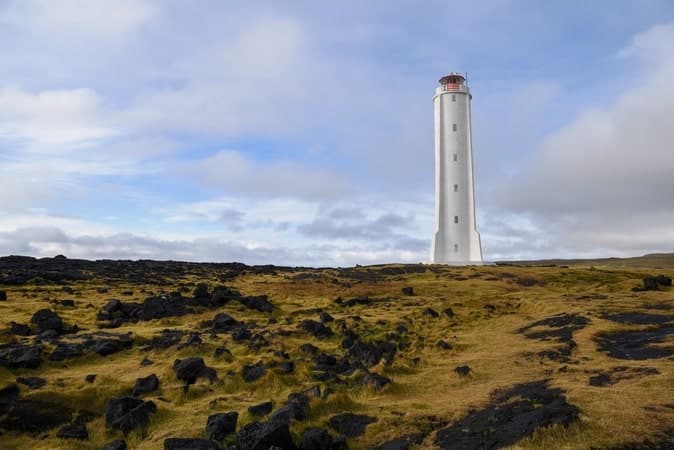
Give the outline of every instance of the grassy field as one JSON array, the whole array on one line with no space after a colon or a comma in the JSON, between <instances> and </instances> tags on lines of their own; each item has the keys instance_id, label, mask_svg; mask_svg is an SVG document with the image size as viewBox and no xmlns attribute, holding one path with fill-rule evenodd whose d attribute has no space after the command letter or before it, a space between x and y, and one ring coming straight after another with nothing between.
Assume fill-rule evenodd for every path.
<instances>
[{"instance_id":1,"label":"grassy field","mask_svg":"<svg viewBox=\"0 0 674 450\"><path fill-rule=\"evenodd\" d=\"M136 379L155 373L160 378L160 389L141 397L158 405L147 426L134 430L126 438L129 448L156 449L169 437L208 438L204 428L208 416L217 412L238 411L238 428L254 420L246 408L271 399L275 409L284 405L289 394L319 385L329 396L311 399L306 419L293 421L289 427L297 443L305 429L321 427L337 437L328 420L336 414L351 412L376 418L361 436L347 439L348 448L368 449L404 435L422 433L410 448L450 448L440 437L443 429L452 436L483 432L485 441L508 426L493 415L489 426L480 430L482 416L495 407L504 408L497 395L516 385L541 381L576 413L552 426L526 426L496 445L521 449L647 447L649 442L664 445L674 439L674 357L666 354L651 358L612 356L597 340L622 331L663 330L663 338L649 347L674 350L674 334L666 334L674 319L655 324L652 316L674 316L674 293L667 286L651 291L633 291L646 275L674 276L673 255L656 255L637 260L562 261L474 267L424 266L381 266L340 269L309 269L246 271L226 279L216 265L156 282L92 274L89 279L58 284L32 280L24 284L0 285L8 300L0 303L1 342L34 342L35 337L19 337L8 332L11 322L29 324L34 312L49 307L69 326L76 324L83 334L99 330L98 312L111 298L139 302L154 294L182 291L189 297L199 282L212 288L225 284L246 296L266 295L275 307L271 313L255 311L234 300L216 308L195 308L187 315L123 324L110 332L132 334L133 347L104 357L93 353L56 362L47 359L55 344L44 341L43 362L38 369L0 367L0 388L16 382L17 377L39 376L48 382L44 387L32 390L20 384L21 397L87 412L88 440L57 439L56 429L30 433L6 429L0 436L1 449L98 449L111 440L124 438L121 432L107 428L103 415L107 399L130 394ZM327 354L342 356L343 330L352 330L365 342L395 341L398 349L389 364L382 360L367 370L390 378L391 384L379 392L363 384L364 369L350 371L326 381L317 381L314 360L299 348L309 342ZM202 323L224 311L265 339L268 345L256 347L247 339L236 343L228 333L213 334ZM198 355L219 374L214 383L201 379L185 390L172 369L174 360ZM186 347L148 348L147 343L166 329L199 333L202 343ZM336 319L326 324L335 335L318 339L298 326L306 319L318 320L321 310ZM260 379L248 383L240 376L243 367L260 361L270 367ZM281 373L269 364L280 359L279 351L286 352L296 367L290 375ZM641 324L615 318L621 313L642 313ZM370 303L347 306L342 301L366 296ZM537 322L556 317L574 319L572 323ZM214 357L215 349L225 346L232 356ZM61 306L53 300L74 299L75 307ZM235 445L237 434L231 434L219 445ZM591 385L591 377L604 376L604 385ZM466 376L454 372L459 365L471 368ZM456 448L472 446L469 439L456 441ZM93 384L84 380L90 373L97 375ZM449 344L446 349L438 347L439 340ZM154 362L141 367L144 357ZM530 400L535 412L539 400ZM411 286L412 296L401 291ZM473 430L460 430L462 422ZM442 311L452 309L452 318Z\"/></svg>"}]
</instances>

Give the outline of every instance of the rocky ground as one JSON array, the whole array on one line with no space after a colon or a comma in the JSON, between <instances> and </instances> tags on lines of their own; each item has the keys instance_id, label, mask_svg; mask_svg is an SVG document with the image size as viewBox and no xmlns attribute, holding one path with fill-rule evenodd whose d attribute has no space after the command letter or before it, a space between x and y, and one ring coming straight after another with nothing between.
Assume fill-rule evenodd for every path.
<instances>
[{"instance_id":1,"label":"rocky ground","mask_svg":"<svg viewBox=\"0 0 674 450\"><path fill-rule=\"evenodd\" d=\"M592 267L592 262L470 267L403 265L319 269L145 261L85 261L66 258L0 257L0 448L147 449L304 449L527 448L645 449L674 448L674 293L670 290L674 259L662 257L642 261L603 260Z\"/></svg>"}]
</instances>

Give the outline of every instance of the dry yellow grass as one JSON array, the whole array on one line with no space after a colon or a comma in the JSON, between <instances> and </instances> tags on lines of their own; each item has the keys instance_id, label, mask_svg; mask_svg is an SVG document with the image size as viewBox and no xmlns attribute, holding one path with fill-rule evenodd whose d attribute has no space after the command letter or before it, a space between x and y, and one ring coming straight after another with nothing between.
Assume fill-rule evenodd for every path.
<instances>
[{"instance_id":1,"label":"dry yellow grass","mask_svg":"<svg viewBox=\"0 0 674 450\"><path fill-rule=\"evenodd\" d=\"M422 273L389 275L376 279L359 280L341 277L337 270L324 270L322 280L293 281L293 273L241 275L226 284L248 295L266 294L278 309L272 314L279 323L268 324L269 314L252 311L236 303L183 316L124 325L113 332L132 332L137 342L133 348L107 357L91 356L54 363L45 361L38 370L10 370L0 367L0 387L15 381L16 377L37 375L48 380L47 386L34 392L22 387L23 397L43 399L102 414L106 399L130 393L136 378L156 373L161 380L160 390L144 398L153 400L159 407L147 430L130 433L127 440L131 449L160 449L166 437L205 437L204 428L208 414L233 410L240 413L239 425L255 420L246 413L247 407L271 399L280 407L288 394L322 383L310 379L311 365L296 349L307 341L330 353L341 353L339 335L320 341L305 333L273 338L271 346L254 352L244 343L234 343L227 334L214 339L204 332L201 346L144 351L138 343L157 335L164 329L193 330L219 312L226 312L241 321L254 321L269 331L294 330L302 319L317 319L316 307L357 328L365 339L383 338L400 323L409 328L409 349L398 353L391 367L381 364L372 369L393 379L393 385L383 392L373 392L351 379L330 386L334 393L325 400L313 400L308 419L291 426L296 437L309 426L325 426L332 415L348 411L370 415L378 419L361 438L349 439L349 448L369 448L393 438L420 430L429 434L418 448L435 448L434 439L441 422L449 424L490 403L492 392L523 382L547 379L552 387L563 389L568 401L580 410L579 419L568 427L558 426L539 430L515 444L513 448L533 449L606 447L655 437L674 428L674 383L673 357L635 361L615 359L600 351L594 339L597 333L631 328L602 318L603 313L643 311L644 304L665 304L674 308L674 295L671 291L631 292L643 275L654 272L648 268L537 267L486 266L469 268L437 267ZM52 308L68 323L92 331L97 330L96 313L111 298L141 301L147 296L139 291L160 292L178 289L180 284L208 283L211 287L222 284L216 271L206 277L176 279L173 286L142 285L96 280L69 284L79 295L65 295L57 285L5 287L9 300L0 304L0 328L13 321L26 324L39 308ZM581 314L592 322L572 335L577 344L568 363L541 358L537 352L558 347L556 342L528 339L517 329L559 313ZM63 448L94 449L122 435L106 429L101 415L88 424L90 440L82 442L55 439L55 431L37 437L9 431L0 436L0 448ZM220 380L212 385L202 380L185 392L171 369L174 359L201 355L218 373ZM285 350L298 362L295 374L281 375L269 370L261 380L246 384L239 375L243 365L272 360L272 350ZM602 388L588 385L589 375L618 366L656 368L659 374L633 378ZM363 294L377 300L370 305L346 307L335 304L336 297L350 298ZM423 316L422 311L429 306L439 312L450 306L456 314L455 318ZM213 349L224 344L233 354L231 361L213 358ZM50 300L73 298L79 303L75 309L51 305ZM473 369L468 377L459 377L453 369L464 364ZM434 344L441 338L454 346L452 350L438 350ZM403 296L400 288L413 286L415 296ZM145 356L156 363L142 368L139 363ZM87 374L98 375L93 385L83 381ZM531 287L518 284L517 279L535 280ZM602 299L578 299L591 294L608 296ZM101 295L95 288L106 285L110 291ZM673 269L661 269L656 272L674 276ZM134 297L120 296L125 290L134 290ZM361 316L361 323L351 320L354 315ZM2 338L5 342L13 338L6 333ZM674 346L671 335L665 346Z\"/></svg>"}]
</instances>

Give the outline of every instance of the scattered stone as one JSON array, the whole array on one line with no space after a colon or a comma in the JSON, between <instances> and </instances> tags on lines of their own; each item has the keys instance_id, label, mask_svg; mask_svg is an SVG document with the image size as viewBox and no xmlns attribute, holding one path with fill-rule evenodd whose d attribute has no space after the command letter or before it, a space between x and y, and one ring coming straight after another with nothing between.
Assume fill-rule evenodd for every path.
<instances>
[{"instance_id":1,"label":"scattered stone","mask_svg":"<svg viewBox=\"0 0 674 450\"><path fill-rule=\"evenodd\" d=\"M334 319L329 313L325 312L321 312L319 316L319 318L320 322L324 324L327 323L332 322L335 320Z\"/></svg>"},{"instance_id":2,"label":"scattered stone","mask_svg":"<svg viewBox=\"0 0 674 450\"><path fill-rule=\"evenodd\" d=\"M403 287L401 290L402 294L408 296L412 296L414 295L414 291L413 287Z\"/></svg>"},{"instance_id":3,"label":"scattered stone","mask_svg":"<svg viewBox=\"0 0 674 450\"><path fill-rule=\"evenodd\" d=\"M127 450L127 445L125 441L123 440L116 440L106 444L101 450Z\"/></svg>"},{"instance_id":4,"label":"scattered stone","mask_svg":"<svg viewBox=\"0 0 674 450\"><path fill-rule=\"evenodd\" d=\"M369 297L365 296L358 296L360 297L355 297L347 300L343 300L339 298L334 302L344 306L350 307L358 305L368 305L372 303L372 301Z\"/></svg>"},{"instance_id":5,"label":"scattered stone","mask_svg":"<svg viewBox=\"0 0 674 450\"><path fill-rule=\"evenodd\" d=\"M453 349L453 346L445 341L444 340L440 340L436 343L436 347L437 347L444 350L449 350Z\"/></svg>"},{"instance_id":6,"label":"scattered stone","mask_svg":"<svg viewBox=\"0 0 674 450\"><path fill-rule=\"evenodd\" d=\"M458 374L460 376L467 376L471 371L470 367L466 365L462 365L464 366L457 366L454 370L454 372Z\"/></svg>"},{"instance_id":7,"label":"scattered stone","mask_svg":"<svg viewBox=\"0 0 674 450\"><path fill-rule=\"evenodd\" d=\"M363 378L363 383L370 388L376 391L381 391L385 389L390 385L392 381L387 377L373 373L367 373Z\"/></svg>"},{"instance_id":8,"label":"scattered stone","mask_svg":"<svg viewBox=\"0 0 674 450\"><path fill-rule=\"evenodd\" d=\"M156 405L151 401L145 401L132 397L121 397L111 399L106 402L105 411L106 427L121 430L125 435L137 428L143 428L149 423L150 415L156 412Z\"/></svg>"},{"instance_id":9,"label":"scattered stone","mask_svg":"<svg viewBox=\"0 0 674 450\"><path fill-rule=\"evenodd\" d=\"M102 294L109 292L107 287L100 287L96 289L97 293Z\"/></svg>"},{"instance_id":10,"label":"scattered stone","mask_svg":"<svg viewBox=\"0 0 674 450\"><path fill-rule=\"evenodd\" d=\"M154 364L152 363L154 362L147 358L143 358L143 360L141 360L140 364L143 368L144 367Z\"/></svg>"},{"instance_id":11,"label":"scattered stone","mask_svg":"<svg viewBox=\"0 0 674 450\"><path fill-rule=\"evenodd\" d=\"M242 370L242 374L243 378L246 382L252 382L257 380L262 377L265 373L265 368L261 361L257 363L252 365L245 365Z\"/></svg>"},{"instance_id":12,"label":"scattered stone","mask_svg":"<svg viewBox=\"0 0 674 450\"><path fill-rule=\"evenodd\" d=\"M300 450L330 450L333 442L332 436L323 428L314 427L306 430L301 437L299 447Z\"/></svg>"},{"instance_id":13,"label":"scattered stone","mask_svg":"<svg viewBox=\"0 0 674 450\"><path fill-rule=\"evenodd\" d=\"M176 359L173 365L173 369L178 379L184 382L186 386L194 384L198 378L206 378L212 383L217 380L217 375L215 370L205 365L203 358L192 357L182 360Z\"/></svg>"},{"instance_id":14,"label":"scattered stone","mask_svg":"<svg viewBox=\"0 0 674 450\"><path fill-rule=\"evenodd\" d=\"M0 428L7 430L12 430L33 433L41 433L69 423L73 420L74 413L72 410L64 406L57 404L34 400L18 400L0 423Z\"/></svg>"},{"instance_id":15,"label":"scattered stone","mask_svg":"<svg viewBox=\"0 0 674 450\"><path fill-rule=\"evenodd\" d=\"M297 448L293 443L288 424L276 421L268 421L266 422L252 422L242 427L238 433L238 444L241 450L271 450L272 447L278 447L284 450L293 450Z\"/></svg>"},{"instance_id":16,"label":"scattered stone","mask_svg":"<svg viewBox=\"0 0 674 450\"><path fill-rule=\"evenodd\" d=\"M252 334L250 330L248 328L244 327L238 327L232 331L232 338L234 342L240 342L246 340L248 340L252 338Z\"/></svg>"},{"instance_id":17,"label":"scattered stone","mask_svg":"<svg viewBox=\"0 0 674 450\"><path fill-rule=\"evenodd\" d=\"M279 364L278 368L278 372L282 373L283 374L290 374L294 372L295 368L295 363L292 361L284 361Z\"/></svg>"},{"instance_id":18,"label":"scattered stone","mask_svg":"<svg viewBox=\"0 0 674 450\"><path fill-rule=\"evenodd\" d=\"M0 390L0 416L3 415L10 410L15 403L19 400L20 396L20 390L16 384L11 384L1 389Z\"/></svg>"},{"instance_id":19,"label":"scattered stone","mask_svg":"<svg viewBox=\"0 0 674 450\"><path fill-rule=\"evenodd\" d=\"M11 322L10 327L10 333L11 333L18 336L28 336L32 334L32 331L28 325Z\"/></svg>"},{"instance_id":20,"label":"scattered stone","mask_svg":"<svg viewBox=\"0 0 674 450\"><path fill-rule=\"evenodd\" d=\"M668 315L634 312L625 312L627 313L605 314L601 317L615 322L627 324L648 325L656 325L663 324L674 321L674 315Z\"/></svg>"},{"instance_id":21,"label":"scattered stone","mask_svg":"<svg viewBox=\"0 0 674 450\"><path fill-rule=\"evenodd\" d=\"M236 412L229 412L227 413L220 413L209 416L207 420L206 431L212 440L221 441L228 434L235 432L239 414Z\"/></svg>"},{"instance_id":22,"label":"scattered stone","mask_svg":"<svg viewBox=\"0 0 674 450\"><path fill-rule=\"evenodd\" d=\"M25 385L34 390L39 389L45 386L47 382L44 378L36 377L18 377L16 380L17 383Z\"/></svg>"},{"instance_id":23,"label":"scattered stone","mask_svg":"<svg viewBox=\"0 0 674 450\"><path fill-rule=\"evenodd\" d=\"M85 378L85 382L90 383L94 383L97 377L97 375L95 374L88 374Z\"/></svg>"},{"instance_id":24,"label":"scattered stone","mask_svg":"<svg viewBox=\"0 0 674 450\"><path fill-rule=\"evenodd\" d=\"M219 313L214 316L211 322L212 331L218 333L223 333L230 332L233 328L239 324L239 322L231 316L225 313Z\"/></svg>"},{"instance_id":25,"label":"scattered stone","mask_svg":"<svg viewBox=\"0 0 674 450\"><path fill-rule=\"evenodd\" d=\"M6 291L2 290L0 290L0 301L7 301L7 295Z\"/></svg>"},{"instance_id":26,"label":"scattered stone","mask_svg":"<svg viewBox=\"0 0 674 450\"><path fill-rule=\"evenodd\" d=\"M339 433L350 438L362 436L365 432L366 426L377 421L378 419L364 415L359 415L351 413L344 413L333 416L329 419L329 425Z\"/></svg>"},{"instance_id":27,"label":"scattered stone","mask_svg":"<svg viewBox=\"0 0 674 450\"><path fill-rule=\"evenodd\" d=\"M139 378L136 380L132 395L135 397L152 392L158 389L159 385L159 378L154 374L152 374L143 378Z\"/></svg>"},{"instance_id":28,"label":"scattered stone","mask_svg":"<svg viewBox=\"0 0 674 450\"><path fill-rule=\"evenodd\" d=\"M452 318L456 315L455 314L451 307L447 307L442 311L448 318Z\"/></svg>"},{"instance_id":29,"label":"scattered stone","mask_svg":"<svg viewBox=\"0 0 674 450\"><path fill-rule=\"evenodd\" d=\"M248 409L249 414L253 416L263 416L269 414L272 410L274 404L270 401L264 402L256 405L250 406Z\"/></svg>"},{"instance_id":30,"label":"scattered stone","mask_svg":"<svg viewBox=\"0 0 674 450\"><path fill-rule=\"evenodd\" d=\"M424 309L422 313L425 316L436 318L439 317L439 313L433 309L429 307L429 308Z\"/></svg>"},{"instance_id":31,"label":"scattered stone","mask_svg":"<svg viewBox=\"0 0 674 450\"><path fill-rule=\"evenodd\" d=\"M296 401L292 401L287 404L283 406L278 409L270 416L269 420L281 422L289 424L293 421L301 421L306 419L306 410L308 405L306 405L301 402Z\"/></svg>"},{"instance_id":32,"label":"scattered stone","mask_svg":"<svg viewBox=\"0 0 674 450\"><path fill-rule=\"evenodd\" d=\"M85 425L81 424L69 424L71 425L66 425L60 428L57 433L58 438L68 439L72 439L87 440L89 437L87 429Z\"/></svg>"},{"instance_id":33,"label":"scattered stone","mask_svg":"<svg viewBox=\"0 0 674 450\"><path fill-rule=\"evenodd\" d=\"M221 450L221 447L217 443L204 439L182 438L169 438L164 441L164 450Z\"/></svg>"},{"instance_id":34,"label":"scattered stone","mask_svg":"<svg viewBox=\"0 0 674 450\"><path fill-rule=\"evenodd\" d=\"M259 296L255 296L247 297L241 299L241 303L245 305L247 308L263 312L269 313L273 311L274 307L272 303L268 299L267 295L263 295Z\"/></svg>"},{"instance_id":35,"label":"scattered stone","mask_svg":"<svg viewBox=\"0 0 674 450\"><path fill-rule=\"evenodd\" d=\"M48 359L51 361L61 361L72 358L84 356L85 352L85 348L83 345L75 343L59 343L50 355Z\"/></svg>"},{"instance_id":36,"label":"scattered stone","mask_svg":"<svg viewBox=\"0 0 674 450\"><path fill-rule=\"evenodd\" d=\"M315 346L314 345L309 343L305 343L299 347L299 350L303 353L309 354L310 355L314 355L318 353L319 349Z\"/></svg>"},{"instance_id":37,"label":"scattered stone","mask_svg":"<svg viewBox=\"0 0 674 450\"><path fill-rule=\"evenodd\" d=\"M24 368L29 369L35 369L39 367L42 361L41 359L42 347L41 345L36 345L32 346L18 343L8 343L6 344L0 344L0 365L12 369Z\"/></svg>"},{"instance_id":38,"label":"scattered stone","mask_svg":"<svg viewBox=\"0 0 674 450\"><path fill-rule=\"evenodd\" d=\"M672 278L662 275L657 276L650 276L643 278L643 287L636 287L632 290L636 292L641 291L658 290L662 287L672 287Z\"/></svg>"},{"instance_id":39,"label":"scattered stone","mask_svg":"<svg viewBox=\"0 0 674 450\"><path fill-rule=\"evenodd\" d=\"M312 320L305 320L300 323L300 327L317 338L325 338L333 336L333 331L328 327L319 322Z\"/></svg>"},{"instance_id":40,"label":"scattered stone","mask_svg":"<svg viewBox=\"0 0 674 450\"><path fill-rule=\"evenodd\" d=\"M214 357L218 358L225 357L232 358L232 354L230 350L225 347L219 347L215 349L214 353Z\"/></svg>"},{"instance_id":41,"label":"scattered stone","mask_svg":"<svg viewBox=\"0 0 674 450\"><path fill-rule=\"evenodd\" d=\"M470 411L465 417L438 431L435 438L435 444L443 449L472 448L500 448L512 445L524 438L530 436L538 429L554 425L567 426L578 418L579 410L575 406L568 404L562 390L548 387L548 380L543 380L516 385L504 391L498 391L492 394L492 404L483 409Z\"/></svg>"},{"instance_id":42,"label":"scattered stone","mask_svg":"<svg viewBox=\"0 0 674 450\"><path fill-rule=\"evenodd\" d=\"M31 323L35 325L37 333L41 333L49 330L53 330L60 334L63 330L63 322L60 316L54 312L48 309L42 309L33 314L31 319Z\"/></svg>"}]
</instances>

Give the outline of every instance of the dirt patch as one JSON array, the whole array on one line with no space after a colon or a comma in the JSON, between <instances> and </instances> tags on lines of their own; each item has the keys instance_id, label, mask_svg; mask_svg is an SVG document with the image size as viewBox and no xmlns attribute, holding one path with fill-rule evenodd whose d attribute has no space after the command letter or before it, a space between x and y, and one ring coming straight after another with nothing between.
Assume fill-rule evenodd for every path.
<instances>
[{"instance_id":1,"label":"dirt patch","mask_svg":"<svg viewBox=\"0 0 674 450\"><path fill-rule=\"evenodd\" d=\"M580 315L574 314L562 313L548 318L537 321L519 329L518 332L524 334L527 338L544 341L552 341L562 344L556 348L539 352L538 356L549 359L562 362L569 362L571 353L577 344L573 339L573 333L578 330L585 328L590 321L586 318Z\"/></svg>"},{"instance_id":2,"label":"dirt patch","mask_svg":"<svg viewBox=\"0 0 674 450\"><path fill-rule=\"evenodd\" d=\"M674 321L674 315L668 315L634 312L624 312L626 313L606 314L602 316L605 319L620 323L646 325L658 325Z\"/></svg>"},{"instance_id":3,"label":"dirt patch","mask_svg":"<svg viewBox=\"0 0 674 450\"><path fill-rule=\"evenodd\" d=\"M595 338L600 350L608 353L611 357L620 359L635 360L658 359L674 355L674 349L652 345L662 343L671 335L674 335L674 325L668 325L642 330L631 330L600 334Z\"/></svg>"},{"instance_id":4,"label":"dirt patch","mask_svg":"<svg viewBox=\"0 0 674 450\"><path fill-rule=\"evenodd\" d=\"M589 378L589 385L593 386L602 387L613 385L621 381L640 378L644 376L661 374L656 368L650 367L636 367L634 368L619 366L606 371L601 371Z\"/></svg>"},{"instance_id":5,"label":"dirt patch","mask_svg":"<svg viewBox=\"0 0 674 450\"><path fill-rule=\"evenodd\" d=\"M548 379L515 385L504 391L498 391L492 395L492 404L483 409L470 412L467 416L451 425L438 431L434 443L444 449L498 448L511 445L532 434L537 429L557 424L567 425L576 420L579 412L578 408L568 403L562 389L548 387Z\"/></svg>"}]
</instances>

